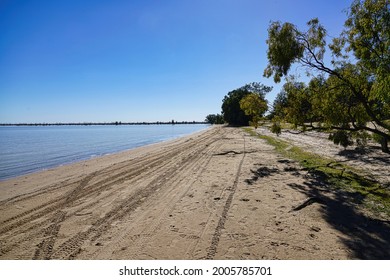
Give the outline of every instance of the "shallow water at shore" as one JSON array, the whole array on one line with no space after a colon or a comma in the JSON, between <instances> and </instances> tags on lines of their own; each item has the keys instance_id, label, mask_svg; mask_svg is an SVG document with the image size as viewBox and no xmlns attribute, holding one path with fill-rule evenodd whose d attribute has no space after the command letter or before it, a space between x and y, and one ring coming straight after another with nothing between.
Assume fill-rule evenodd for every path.
<instances>
[{"instance_id":1,"label":"shallow water at shore","mask_svg":"<svg viewBox=\"0 0 390 280\"><path fill-rule=\"evenodd\" d=\"M8 179L14 177L85 159L135 148L172 139L205 129L209 125L201 124L190 124L188 125L147 125L125 126L77 126L23 127L0 127L0 180Z\"/></svg>"}]
</instances>

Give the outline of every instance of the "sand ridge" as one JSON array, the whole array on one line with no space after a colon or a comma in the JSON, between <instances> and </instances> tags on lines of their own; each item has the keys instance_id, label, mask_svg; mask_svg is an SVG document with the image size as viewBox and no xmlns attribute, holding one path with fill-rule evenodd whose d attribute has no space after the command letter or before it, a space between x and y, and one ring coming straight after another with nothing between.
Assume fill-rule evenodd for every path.
<instances>
[{"instance_id":1,"label":"sand ridge","mask_svg":"<svg viewBox=\"0 0 390 280\"><path fill-rule=\"evenodd\" d=\"M389 258L389 223L370 219L355 211L351 205L340 202L339 194L329 190L326 185L304 172L298 164L280 156L263 140L250 137L240 128L216 126L205 131L175 140L57 168L0 182L0 259L322 259ZM337 217L338 210L345 214Z\"/></svg>"}]
</instances>

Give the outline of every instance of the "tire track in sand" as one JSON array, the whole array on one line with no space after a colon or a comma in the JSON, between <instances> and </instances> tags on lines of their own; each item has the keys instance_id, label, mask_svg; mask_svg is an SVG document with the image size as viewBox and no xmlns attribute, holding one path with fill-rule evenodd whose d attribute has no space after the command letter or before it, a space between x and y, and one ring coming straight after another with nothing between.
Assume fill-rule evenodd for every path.
<instances>
[{"instance_id":1,"label":"tire track in sand","mask_svg":"<svg viewBox=\"0 0 390 280\"><path fill-rule=\"evenodd\" d=\"M170 176L163 187L168 190L158 198L156 207L159 211L157 216L153 211L146 213L141 216L137 217L134 223L142 225L142 219L146 216L153 215L154 217L150 223L144 224L144 228L134 236L132 237L131 248L131 259L142 259L145 255L145 248L150 242L150 240L156 238L158 232L167 221L167 217L170 217L170 215L177 204L191 190L193 185L206 169L212 158L213 153L218 147L217 141L220 139L215 139L212 143L208 143L205 149L200 153L195 154L193 158L188 161L187 164L182 166L173 173Z\"/></svg>"},{"instance_id":2,"label":"tire track in sand","mask_svg":"<svg viewBox=\"0 0 390 280\"><path fill-rule=\"evenodd\" d=\"M227 215L231 206L235 192L237 188L242 167L246 154L245 140L245 136L243 136L244 144L244 150L243 155L239 164L233 185L230 188L226 189L230 191L230 193L223 208L223 210L220 218L211 241L211 244L207 251L206 259L208 260L212 260L214 258L217 251L218 246L221 234L227 219Z\"/></svg>"},{"instance_id":3,"label":"tire track in sand","mask_svg":"<svg viewBox=\"0 0 390 280\"><path fill-rule=\"evenodd\" d=\"M93 173L80 180L80 182L77 187L70 192L64 199L56 199L54 203L60 201L60 203L43 209L43 210L22 220L18 220L14 223L5 228L0 232L3 233L9 231L20 226L31 222L41 217L46 214L49 215L51 212L56 211L52 218L49 218L51 222L49 226L41 230L42 225L47 223L45 221L40 223L35 223L30 227L21 231L17 234L23 234L27 233L25 238L16 243L6 244L3 245L0 253L2 255L13 249L16 247L20 246L21 241L31 241L32 238L40 234L44 234L43 241L38 244L33 258L36 259L43 257L43 259L48 259L60 227L60 223L66 218L66 212L56 209L62 209L73 202L77 197L78 193L82 191L82 190L97 173ZM38 232L31 232L34 228L39 228ZM23 217L26 215L17 215ZM30 214L31 210L27 213ZM37 207L33 209L39 208Z\"/></svg>"},{"instance_id":4,"label":"tire track in sand","mask_svg":"<svg viewBox=\"0 0 390 280\"><path fill-rule=\"evenodd\" d=\"M154 179L145 187L139 190L129 197L127 199L107 213L101 218L94 222L88 230L76 234L61 244L58 249L50 256L55 259L73 259L81 252L83 243L88 240L95 240L110 229L113 222L123 219L143 203L151 195L168 181L170 177L162 176ZM177 169L177 160L172 159L169 166L165 161L167 159L165 155L156 166L161 168L162 162L164 163L165 174L174 174L185 169L194 162L194 158L199 157L202 153L211 143L215 141L215 137L218 136L219 131L215 131L209 135L205 136L203 140L199 141L195 141L195 144L189 146L187 144L180 148L174 147L171 157L178 156L185 157L184 162L181 163L181 167Z\"/></svg>"},{"instance_id":5,"label":"tire track in sand","mask_svg":"<svg viewBox=\"0 0 390 280\"><path fill-rule=\"evenodd\" d=\"M17 247L19 247L21 242L31 242L32 238L37 238L43 234L46 237L37 245L38 247L34 255L36 258L41 257L48 258L48 255L42 254L41 251L45 251L43 244L50 244L46 247L52 247L59 229L58 224L66 218L66 214L61 220L56 217L67 207L78 202L78 199L92 197L98 195L103 190L108 190L109 188L116 187L119 183L130 180L142 174L147 176L153 172L153 168L156 168L169 158L172 158L189 148L195 147L197 142L202 142L210 136L215 137L218 133L215 131L206 132L207 135L200 135L198 141L186 142L179 143L173 146L169 146L144 157L136 159L136 162L132 161L124 161L115 165L102 169L95 173L79 180L74 183L70 183L67 179L65 187L78 183L75 188L66 195L50 200L42 205L26 211L8 219L8 220L2 224L11 223L0 230L2 234L7 233L11 237L1 241L1 246L0 255L3 255ZM96 200L90 204L84 206L79 211L89 207L99 202ZM12 242L12 237L19 236L25 235L21 238L16 238L15 242ZM92 177L97 177L92 184L88 183L94 178ZM37 191L35 195L41 195L42 191ZM48 222L50 220L50 225L42 229ZM45 242L47 238L51 239L51 242ZM51 231L52 228L58 228L56 231ZM54 185L59 188L61 183ZM28 198L35 194L29 193ZM48 232L51 232L51 237L48 237ZM17 199L24 199L21 195ZM41 219L47 216L46 220ZM141 195L146 195L142 191ZM48 186L43 189L47 190Z\"/></svg>"}]
</instances>

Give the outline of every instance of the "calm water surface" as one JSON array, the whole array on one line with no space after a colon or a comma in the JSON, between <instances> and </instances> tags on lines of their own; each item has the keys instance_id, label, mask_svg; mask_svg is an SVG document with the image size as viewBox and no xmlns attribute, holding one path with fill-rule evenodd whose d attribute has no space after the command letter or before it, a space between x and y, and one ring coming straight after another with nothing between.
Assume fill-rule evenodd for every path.
<instances>
[{"instance_id":1,"label":"calm water surface","mask_svg":"<svg viewBox=\"0 0 390 280\"><path fill-rule=\"evenodd\" d=\"M0 127L0 180L6 179L69 163L94 157L126 150L183 136L195 132L205 129L209 126L201 123L190 125L133 125L111 126L69 126L21 127Z\"/></svg>"}]
</instances>

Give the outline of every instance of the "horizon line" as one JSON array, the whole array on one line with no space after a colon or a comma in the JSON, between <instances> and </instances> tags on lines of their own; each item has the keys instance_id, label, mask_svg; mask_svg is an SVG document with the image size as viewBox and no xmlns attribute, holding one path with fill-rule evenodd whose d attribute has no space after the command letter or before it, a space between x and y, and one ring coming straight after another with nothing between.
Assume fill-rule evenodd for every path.
<instances>
[{"instance_id":1,"label":"horizon line","mask_svg":"<svg viewBox=\"0 0 390 280\"><path fill-rule=\"evenodd\" d=\"M67 125L72 126L78 126L101 125L157 125L180 124L206 124L209 122L203 121L177 121L171 120L173 121L165 121L143 122L124 122L120 121L106 122L54 122L52 123L48 122L48 123L44 122L26 123L0 123L0 126L63 126Z\"/></svg>"}]
</instances>

